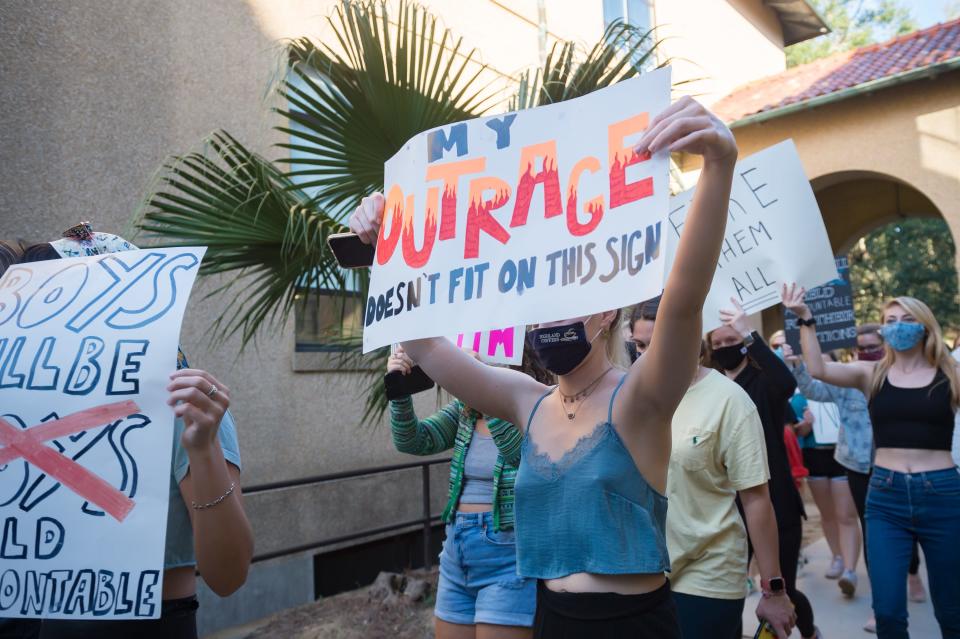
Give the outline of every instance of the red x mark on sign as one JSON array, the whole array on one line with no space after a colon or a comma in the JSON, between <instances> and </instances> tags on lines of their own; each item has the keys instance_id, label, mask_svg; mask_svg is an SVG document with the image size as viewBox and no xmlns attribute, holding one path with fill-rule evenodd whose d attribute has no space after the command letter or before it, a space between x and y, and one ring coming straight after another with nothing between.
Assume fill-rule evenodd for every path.
<instances>
[{"instance_id":1,"label":"red x mark on sign","mask_svg":"<svg viewBox=\"0 0 960 639\"><path fill-rule=\"evenodd\" d=\"M36 425L25 430L17 428L0 417L0 442L4 447L0 449L0 466L21 457L86 500L96 505L119 521L123 521L136 503L104 480L74 461L41 442L70 435L110 423L139 411L137 404L131 400L99 406L72 414L60 419Z\"/></svg>"}]
</instances>

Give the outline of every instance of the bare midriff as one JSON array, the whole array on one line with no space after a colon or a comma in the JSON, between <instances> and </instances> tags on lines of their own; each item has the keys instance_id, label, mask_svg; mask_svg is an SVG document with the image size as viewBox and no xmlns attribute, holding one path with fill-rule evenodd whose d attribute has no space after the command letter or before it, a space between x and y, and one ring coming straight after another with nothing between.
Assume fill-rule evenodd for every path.
<instances>
[{"instance_id":1,"label":"bare midriff","mask_svg":"<svg viewBox=\"0 0 960 639\"><path fill-rule=\"evenodd\" d=\"M637 574L607 575L587 573L576 573L561 578L544 580L545 586L550 590L556 592L585 593L612 593L628 595L643 594L655 591L665 583L666 579L662 573L650 574Z\"/></svg>"},{"instance_id":2,"label":"bare midriff","mask_svg":"<svg viewBox=\"0 0 960 639\"><path fill-rule=\"evenodd\" d=\"M874 465L896 472L907 473L929 472L951 468L955 466L950 451L917 449L891 448L877 448Z\"/></svg>"}]
</instances>

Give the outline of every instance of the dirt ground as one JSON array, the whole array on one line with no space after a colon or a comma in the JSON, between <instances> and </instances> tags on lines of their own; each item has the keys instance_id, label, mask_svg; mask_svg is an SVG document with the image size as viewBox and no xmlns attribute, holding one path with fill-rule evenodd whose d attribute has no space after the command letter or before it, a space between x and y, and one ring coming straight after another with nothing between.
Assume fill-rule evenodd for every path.
<instances>
[{"instance_id":1,"label":"dirt ground","mask_svg":"<svg viewBox=\"0 0 960 639\"><path fill-rule=\"evenodd\" d=\"M421 570L408 572L410 576L427 580L430 585L429 593L419 602L409 602L397 597L393 602L385 602L383 598L372 596L370 587L344 593L279 613L255 624L246 631L216 636L234 639L427 639L433 637L433 610L438 575L435 569L427 572Z\"/></svg>"}]
</instances>

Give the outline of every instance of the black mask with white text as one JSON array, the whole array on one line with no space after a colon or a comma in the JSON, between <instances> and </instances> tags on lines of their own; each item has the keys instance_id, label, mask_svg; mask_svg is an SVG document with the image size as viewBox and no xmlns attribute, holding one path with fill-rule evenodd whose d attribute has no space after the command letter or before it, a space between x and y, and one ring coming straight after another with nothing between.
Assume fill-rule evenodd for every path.
<instances>
[{"instance_id":1,"label":"black mask with white text","mask_svg":"<svg viewBox=\"0 0 960 639\"><path fill-rule=\"evenodd\" d=\"M576 322L566 325L535 329L530 334L532 345L540 361L545 368L557 375L564 375L572 371L584 361L591 351L591 342L586 338L584 322Z\"/></svg>"}]
</instances>

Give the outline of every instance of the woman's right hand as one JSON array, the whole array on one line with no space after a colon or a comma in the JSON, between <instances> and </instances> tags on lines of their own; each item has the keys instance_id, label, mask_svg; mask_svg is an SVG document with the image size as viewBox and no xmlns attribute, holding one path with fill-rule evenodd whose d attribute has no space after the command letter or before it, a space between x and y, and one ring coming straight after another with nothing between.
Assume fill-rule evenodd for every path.
<instances>
[{"instance_id":1,"label":"woman's right hand","mask_svg":"<svg viewBox=\"0 0 960 639\"><path fill-rule=\"evenodd\" d=\"M782 289L782 302L785 308L789 310L802 319L806 321L812 318L812 313L806 303L805 300L806 289L798 286L795 282L788 285L784 283Z\"/></svg>"},{"instance_id":2,"label":"woman's right hand","mask_svg":"<svg viewBox=\"0 0 960 639\"><path fill-rule=\"evenodd\" d=\"M358 236L362 242L372 245L376 243L382 221L385 202L384 195L378 191L369 196L362 198L361 203L350 217L348 223L350 230Z\"/></svg>"},{"instance_id":3,"label":"woman's right hand","mask_svg":"<svg viewBox=\"0 0 960 639\"><path fill-rule=\"evenodd\" d=\"M398 346L397 350L388 359L387 368L387 372L390 373L399 371L403 375L409 375L415 364L411 358L406 354L401 346Z\"/></svg>"}]
</instances>

